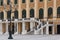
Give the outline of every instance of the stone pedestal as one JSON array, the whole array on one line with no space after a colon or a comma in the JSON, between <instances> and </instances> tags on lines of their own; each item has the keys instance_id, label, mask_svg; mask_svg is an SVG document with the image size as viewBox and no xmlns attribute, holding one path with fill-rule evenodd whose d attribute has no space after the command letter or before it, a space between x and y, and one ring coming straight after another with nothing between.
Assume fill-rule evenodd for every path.
<instances>
[{"instance_id":1,"label":"stone pedestal","mask_svg":"<svg viewBox=\"0 0 60 40\"><path fill-rule=\"evenodd\" d=\"M8 31L8 23L6 23L6 33L4 34L9 34Z\"/></svg>"},{"instance_id":2,"label":"stone pedestal","mask_svg":"<svg viewBox=\"0 0 60 40\"><path fill-rule=\"evenodd\" d=\"M25 28L25 22L23 20L22 25L22 34L26 34L27 32Z\"/></svg>"},{"instance_id":3,"label":"stone pedestal","mask_svg":"<svg viewBox=\"0 0 60 40\"><path fill-rule=\"evenodd\" d=\"M39 30L34 30L34 34L39 34Z\"/></svg>"},{"instance_id":4,"label":"stone pedestal","mask_svg":"<svg viewBox=\"0 0 60 40\"><path fill-rule=\"evenodd\" d=\"M46 34L49 34L49 28L48 21L47 21L46 32Z\"/></svg>"},{"instance_id":5,"label":"stone pedestal","mask_svg":"<svg viewBox=\"0 0 60 40\"><path fill-rule=\"evenodd\" d=\"M0 20L0 34L3 34L2 29L2 20Z\"/></svg>"},{"instance_id":6,"label":"stone pedestal","mask_svg":"<svg viewBox=\"0 0 60 40\"><path fill-rule=\"evenodd\" d=\"M43 27L41 30L41 35L43 35Z\"/></svg>"},{"instance_id":7,"label":"stone pedestal","mask_svg":"<svg viewBox=\"0 0 60 40\"><path fill-rule=\"evenodd\" d=\"M34 26L33 22L30 22L30 31L33 31L33 24Z\"/></svg>"},{"instance_id":8,"label":"stone pedestal","mask_svg":"<svg viewBox=\"0 0 60 40\"><path fill-rule=\"evenodd\" d=\"M14 23L15 25L14 25L16 27L15 30L16 31L15 34L18 34L18 23ZM16 29L17 28L17 29ZM17 30L17 31L16 30Z\"/></svg>"}]
</instances>

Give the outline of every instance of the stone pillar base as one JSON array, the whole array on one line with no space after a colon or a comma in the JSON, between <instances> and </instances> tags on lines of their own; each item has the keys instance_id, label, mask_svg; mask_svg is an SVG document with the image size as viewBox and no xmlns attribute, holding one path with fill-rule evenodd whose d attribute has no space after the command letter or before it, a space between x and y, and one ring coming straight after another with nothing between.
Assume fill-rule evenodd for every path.
<instances>
[{"instance_id":1,"label":"stone pillar base","mask_svg":"<svg viewBox=\"0 0 60 40\"><path fill-rule=\"evenodd\" d=\"M27 31L26 30L21 33L23 34L27 34Z\"/></svg>"},{"instance_id":2,"label":"stone pillar base","mask_svg":"<svg viewBox=\"0 0 60 40\"><path fill-rule=\"evenodd\" d=\"M35 34L39 34L39 31L35 30L34 33Z\"/></svg>"},{"instance_id":3,"label":"stone pillar base","mask_svg":"<svg viewBox=\"0 0 60 40\"><path fill-rule=\"evenodd\" d=\"M0 36L1 35L4 33L0 32Z\"/></svg>"},{"instance_id":4,"label":"stone pillar base","mask_svg":"<svg viewBox=\"0 0 60 40\"><path fill-rule=\"evenodd\" d=\"M10 33L7 32L3 34L5 34L6 35Z\"/></svg>"},{"instance_id":5,"label":"stone pillar base","mask_svg":"<svg viewBox=\"0 0 60 40\"><path fill-rule=\"evenodd\" d=\"M41 35L43 35L43 29L41 29Z\"/></svg>"},{"instance_id":6,"label":"stone pillar base","mask_svg":"<svg viewBox=\"0 0 60 40\"><path fill-rule=\"evenodd\" d=\"M30 31L33 31L33 29L32 27Z\"/></svg>"},{"instance_id":7,"label":"stone pillar base","mask_svg":"<svg viewBox=\"0 0 60 40\"><path fill-rule=\"evenodd\" d=\"M15 33L13 34L15 35L19 33L17 32Z\"/></svg>"}]
</instances>

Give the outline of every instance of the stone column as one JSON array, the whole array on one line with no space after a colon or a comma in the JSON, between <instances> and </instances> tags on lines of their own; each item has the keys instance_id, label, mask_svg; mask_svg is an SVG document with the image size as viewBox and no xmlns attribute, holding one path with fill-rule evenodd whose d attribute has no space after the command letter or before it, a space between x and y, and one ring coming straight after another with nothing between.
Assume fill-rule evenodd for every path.
<instances>
[{"instance_id":1,"label":"stone column","mask_svg":"<svg viewBox=\"0 0 60 40\"><path fill-rule=\"evenodd\" d=\"M30 18L30 10L29 6L30 0L27 0L26 3L26 12L27 10L26 18Z\"/></svg>"},{"instance_id":2,"label":"stone column","mask_svg":"<svg viewBox=\"0 0 60 40\"><path fill-rule=\"evenodd\" d=\"M53 4L54 2L53 7L53 20L56 20L57 14L57 9L56 4L56 0L54 0Z\"/></svg>"},{"instance_id":3,"label":"stone column","mask_svg":"<svg viewBox=\"0 0 60 40\"><path fill-rule=\"evenodd\" d=\"M27 32L27 30L25 28L25 23L23 18L22 27L22 34L26 34Z\"/></svg>"},{"instance_id":4,"label":"stone column","mask_svg":"<svg viewBox=\"0 0 60 40\"><path fill-rule=\"evenodd\" d=\"M4 14L4 20L8 19L7 18L7 13L5 9L3 10ZM7 0L4 0L3 3L6 7L7 4Z\"/></svg>"},{"instance_id":5,"label":"stone column","mask_svg":"<svg viewBox=\"0 0 60 40\"><path fill-rule=\"evenodd\" d=\"M30 28L32 32L33 30L33 26L34 28L33 24L34 26L33 22L30 22Z\"/></svg>"},{"instance_id":6,"label":"stone column","mask_svg":"<svg viewBox=\"0 0 60 40\"><path fill-rule=\"evenodd\" d=\"M18 34L18 22L17 23L14 23L15 30L16 31L15 34ZM17 31L16 30L17 30Z\"/></svg>"},{"instance_id":7,"label":"stone column","mask_svg":"<svg viewBox=\"0 0 60 40\"><path fill-rule=\"evenodd\" d=\"M54 25L52 28L52 34L56 34L54 32Z\"/></svg>"},{"instance_id":8,"label":"stone column","mask_svg":"<svg viewBox=\"0 0 60 40\"><path fill-rule=\"evenodd\" d=\"M14 0L10 0L10 1L12 4L13 6L14 4Z\"/></svg>"},{"instance_id":9,"label":"stone column","mask_svg":"<svg viewBox=\"0 0 60 40\"><path fill-rule=\"evenodd\" d=\"M6 23L6 33L4 34L8 34L8 23Z\"/></svg>"},{"instance_id":10,"label":"stone column","mask_svg":"<svg viewBox=\"0 0 60 40\"><path fill-rule=\"evenodd\" d=\"M0 34L3 34L2 29L2 20L0 20Z\"/></svg>"},{"instance_id":11,"label":"stone column","mask_svg":"<svg viewBox=\"0 0 60 40\"><path fill-rule=\"evenodd\" d=\"M39 30L34 30L34 34L39 34Z\"/></svg>"},{"instance_id":12,"label":"stone column","mask_svg":"<svg viewBox=\"0 0 60 40\"><path fill-rule=\"evenodd\" d=\"M52 34L55 34L54 28L55 26L53 25L53 27L52 27ZM54 23L53 23L54 24Z\"/></svg>"},{"instance_id":13,"label":"stone column","mask_svg":"<svg viewBox=\"0 0 60 40\"><path fill-rule=\"evenodd\" d=\"M7 14L5 10L4 11L4 20L8 19L7 18Z\"/></svg>"},{"instance_id":14,"label":"stone column","mask_svg":"<svg viewBox=\"0 0 60 40\"><path fill-rule=\"evenodd\" d=\"M43 35L43 27L41 30L41 35Z\"/></svg>"},{"instance_id":15,"label":"stone column","mask_svg":"<svg viewBox=\"0 0 60 40\"><path fill-rule=\"evenodd\" d=\"M4 0L3 3L3 4L7 4L7 0Z\"/></svg>"},{"instance_id":16,"label":"stone column","mask_svg":"<svg viewBox=\"0 0 60 40\"><path fill-rule=\"evenodd\" d=\"M18 0L18 19L21 19L22 17L22 11L21 13L22 9L21 8L22 0Z\"/></svg>"},{"instance_id":17,"label":"stone column","mask_svg":"<svg viewBox=\"0 0 60 40\"><path fill-rule=\"evenodd\" d=\"M39 18L38 7L38 0L34 0L35 4L34 10L35 8L35 15L34 13L35 18Z\"/></svg>"},{"instance_id":18,"label":"stone column","mask_svg":"<svg viewBox=\"0 0 60 40\"><path fill-rule=\"evenodd\" d=\"M49 25L47 24L49 24L47 20L46 32L46 34L49 34Z\"/></svg>"},{"instance_id":19,"label":"stone column","mask_svg":"<svg viewBox=\"0 0 60 40\"><path fill-rule=\"evenodd\" d=\"M46 15L48 15L47 10L47 0L44 0L44 19L45 21L48 16Z\"/></svg>"}]
</instances>

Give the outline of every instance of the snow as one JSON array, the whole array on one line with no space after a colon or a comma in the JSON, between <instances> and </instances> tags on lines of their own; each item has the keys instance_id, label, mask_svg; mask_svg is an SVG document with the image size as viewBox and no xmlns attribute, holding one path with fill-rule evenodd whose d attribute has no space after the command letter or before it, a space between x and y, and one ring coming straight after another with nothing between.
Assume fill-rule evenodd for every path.
<instances>
[{"instance_id":1,"label":"snow","mask_svg":"<svg viewBox=\"0 0 60 40\"><path fill-rule=\"evenodd\" d=\"M18 34L20 35L13 35L13 39L8 39L9 35L0 35L0 40L60 40L60 35L22 35Z\"/></svg>"}]
</instances>

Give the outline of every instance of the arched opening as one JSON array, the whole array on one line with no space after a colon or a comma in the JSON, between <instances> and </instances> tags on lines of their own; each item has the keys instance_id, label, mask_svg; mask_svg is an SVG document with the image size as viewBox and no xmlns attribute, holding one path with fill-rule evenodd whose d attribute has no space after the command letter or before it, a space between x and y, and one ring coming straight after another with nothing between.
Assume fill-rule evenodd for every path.
<instances>
[{"instance_id":1,"label":"arched opening","mask_svg":"<svg viewBox=\"0 0 60 40\"><path fill-rule=\"evenodd\" d=\"M35 0L30 0L30 2L33 2Z\"/></svg>"},{"instance_id":2,"label":"arched opening","mask_svg":"<svg viewBox=\"0 0 60 40\"><path fill-rule=\"evenodd\" d=\"M60 18L60 7L58 7L57 10L57 18Z\"/></svg>"},{"instance_id":3,"label":"arched opening","mask_svg":"<svg viewBox=\"0 0 60 40\"><path fill-rule=\"evenodd\" d=\"M14 0L14 4L17 4L17 1L19 0Z\"/></svg>"},{"instance_id":4,"label":"arched opening","mask_svg":"<svg viewBox=\"0 0 60 40\"><path fill-rule=\"evenodd\" d=\"M15 19L18 19L18 11L16 10L15 9L14 14Z\"/></svg>"},{"instance_id":5,"label":"arched opening","mask_svg":"<svg viewBox=\"0 0 60 40\"><path fill-rule=\"evenodd\" d=\"M3 0L0 0L0 4L2 7L3 3Z\"/></svg>"},{"instance_id":6,"label":"arched opening","mask_svg":"<svg viewBox=\"0 0 60 40\"><path fill-rule=\"evenodd\" d=\"M4 13L2 12L0 12L0 19L3 20L4 18Z\"/></svg>"},{"instance_id":7,"label":"arched opening","mask_svg":"<svg viewBox=\"0 0 60 40\"><path fill-rule=\"evenodd\" d=\"M26 18L26 10L23 10L22 13L22 18Z\"/></svg>"},{"instance_id":8,"label":"arched opening","mask_svg":"<svg viewBox=\"0 0 60 40\"><path fill-rule=\"evenodd\" d=\"M33 18L34 16L34 9L30 9L30 17Z\"/></svg>"},{"instance_id":9,"label":"arched opening","mask_svg":"<svg viewBox=\"0 0 60 40\"><path fill-rule=\"evenodd\" d=\"M50 8L48 8L48 18L53 18L53 10L50 6Z\"/></svg>"},{"instance_id":10,"label":"arched opening","mask_svg":"<svg viewBox=\"0 0 60 40\"><path fill-rule=\"evenodd\" d=\"M60 34L60 25L57 25L57 34Z\"/></svg>"},{"instance_id":11,"label":"arched opening","mask_svg":"<svg viewBox=\"0 0 60 40\"><path fill-rule=\"evenodd\" d=\"M7 11L7 19L10 20L11 16L11 11Z\"/></svg>"},{"instance_id":12,"label":"arched opening","mask_svg":"<svg viewBox=\"0 0 60 40\"><path fill-rule=\"evenodd\" d=\"M44 12L42 8L40 9L39 10L39 19L43 19L43 16Z\"/></svg>"},{"instance_id":13,"label":"arched opening","mask_svg":"<svg viewBox=\"0 0 60 40\"><path fill-rule=\"evenodd\" d=\"M26 1L27 0L22 0L22 3L25 3Z\"/></svg>"},{"instance_id":14,"label":"arched opening","mask_svg":"<svg viewBox=\"0 0 60 40\"><path fill-rule=\"evenodd\" d=\"M7 0L7 4L9 5L10 1L11 0Z\"/></svg>"}]
</instances>

